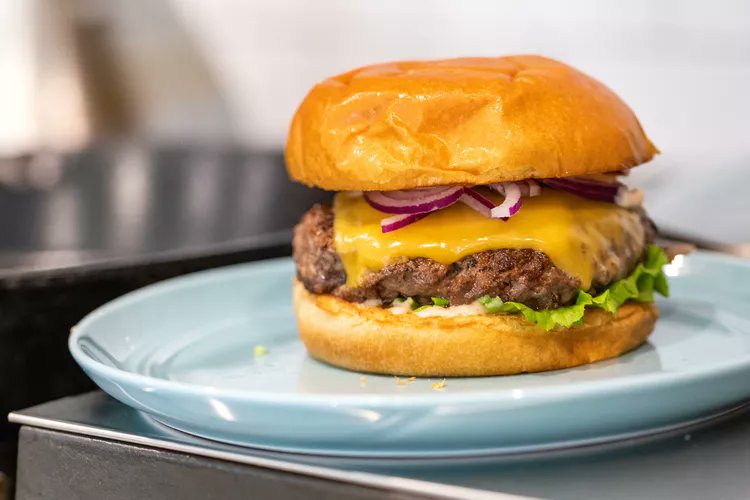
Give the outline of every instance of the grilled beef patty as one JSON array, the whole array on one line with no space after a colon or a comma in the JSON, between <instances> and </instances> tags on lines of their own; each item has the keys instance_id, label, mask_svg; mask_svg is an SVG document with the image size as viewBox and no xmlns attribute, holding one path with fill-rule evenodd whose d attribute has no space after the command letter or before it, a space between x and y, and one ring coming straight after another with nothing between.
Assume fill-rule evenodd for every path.
<instances>
[{"instance_id":1,"label":"grilled beef patty","mask_svg":"<svg viewBox=\"0 0 750 500\"><path fill-rule=\"evenodd\" d=\"M310 209L295 228L293 246L298 278L309 292L321 294L330 294L351 302L360 302L370 299L378 299L387 303L399 296L412 297L420 303L431 303L431 297L443 297L449 299L451 305L467 304L484 295L498 296L504 301L516 301L538 310L557 308L574 302L581 284L579 279L571 276L559 268L542 252L530 249L503 249L484 251L469 255L454 263L447 265L425 258L416 258L388 265L379 271L368 274L358 288L346 286L346 272L334 244L334 213L331 206L317 204ZM600 265L595 269L592 288L604 287L613 281L627 276L644 255L647 244L653 240L655 231L652 222L640 211L645 237L642 242L637 238L627 238L625 244L620 246L613 245L608 255L609 265Z\"/></svg>"}]
</instances>

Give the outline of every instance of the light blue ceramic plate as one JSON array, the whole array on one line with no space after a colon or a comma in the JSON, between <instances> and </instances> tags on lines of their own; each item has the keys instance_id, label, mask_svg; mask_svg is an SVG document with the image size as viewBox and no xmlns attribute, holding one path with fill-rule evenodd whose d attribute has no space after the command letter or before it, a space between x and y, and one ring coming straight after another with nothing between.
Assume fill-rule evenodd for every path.
<instances>
[{"instance_id":1,"label":"light blue ceramic plate","mask_svg":"<svg viewBox=\"0 0 750 500\"><path fill-rule=\"evenodd\" d=\"M432 380L420 379L399 386L393 377L366 375L333 368L309 359L297 337L290 296L293 263L288 258L229 267L165 281L119 298L90 314L74 330L68 343L72 354L85 371L104 391L172 427L207 438L260 448L346 456L456 456L536 450L599 442L671 428L718 413L750 399L750 262L699 252L670 265L672 297L659 303L663 315L648 344L618 359L569 370L517 376L448 380L444 391L433 390ZM268 354L256 358L255 346L264 346Z\"/></svg>"}]
</instances>

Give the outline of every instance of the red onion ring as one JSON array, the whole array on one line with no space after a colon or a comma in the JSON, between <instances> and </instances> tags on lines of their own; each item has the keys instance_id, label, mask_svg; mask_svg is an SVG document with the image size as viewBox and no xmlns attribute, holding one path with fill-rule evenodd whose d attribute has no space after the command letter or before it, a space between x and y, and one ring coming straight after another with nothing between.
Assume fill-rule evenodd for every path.
<instances>
[{"instance_id":1,"label":"red onion ring","mask_svg":"<svg viewBox=\"0 0 750 500\"><path fill-rule=\"evenodd\" d=\"M458 200L486 217L490 217L490 210L495 207L495 203L474 189L472 188L465 188L464 194Z\"/></svg>"},{"instance_id":2,"label":"red onion ring","mask_svg":"<svg viewBox=\"0 0 750 500\"><path fill-rule=\"evenodd\" d=\"M513 216L520 210L522 203L522 196L521 189L517 183L513 182L506 183L490 184L489 186L504 195L506 197L501 204L491 209L490 213L492 218L508 218Z\"/></svg>"},{"instance_id":3,"label":"red onion ring","mask_svg":"<svg viewBox=\"0 0 750 500\"><path fill-rule=\"evenodd\" d=\"M552 188L562 190L584 198L612 203L625 207L632 207L640 205L643 197L639 189L631 190L619 182L605 182L589 179L573 177L568 178L552 178L543 180L544 184Z\"/></svg>"},{"instance_id":4,"label":"red onion ring","mask_svg":"<svg viewBox=\"0 0 750 500\"><path fill-rule=\"evenodd\" d=\"M429 212L450 206L460 198L464 191L462 185L452 187L445 187L395 191L371 191L364 194L366 201L374 208L382 212L390 214L413 214Z\"/></svg>"},{"instance_id":5,"label":"red onion ring","mask_svg":"<svg viewBox=\"0 0 750 500\"><path fill-rule=\"evenodd\" d=\"M529 188L528 196L533 197L535 197L541 195L541 186L537 181L530 179L529 179L525 181L527 184Z\"/></svg>"},{"instance_id":6,"label":"red onion ring","mask_svg":"<svg viewBox=\"0 0 750 500\"><path fill-rule=\"evenodd\" d=\"M410 214L402 214L389 217L381 220L381 230L383 234L397 230L420 220L428 216L431 212L426 213Z\"/></svg>"},{"instance_id":7,"label":"red onion ring","mask_svg":"<svg viewBox=\"0 0 750 500\"><path fill-rule=\"evenodd\" d=\"M392 232L422 219L434 211L450 206L459 201L485 216L505 220L519 212L522 202L522 196L538 196L541 192L541 187L534 179L525 181L495 184L488 186L504 195L504 201L498 205L475 189L461 186L426 188L420 188L409 190L364 192L364 197L368 204L378 211L396 215L381 220L381 229L383 233Z\"/></svg>"},{"instance_id":8,"label":"red onion ring","mask_svg":"<svg viewBox=\"0 0 750 500\"><path fill-rule=\"evenodd\" d=\"M613 203L627 207L638 206L642 200L642 193L638 190L629 190L621 182L610 182L578 177L564 177L539 180L528 179L523 181L491 184L487 186L503 195L505 200L498 205L472 187L451 186L392 191L379 191L365 192L364 197L368 204L378 211L394 215L381 220L381 229L383 233L391 232L409 225L422 219L434 211L448 207L459 201L485 216L505 220L518 213L522 205L523 196L535 197L541 194L543 185L589 199Z\"/></svg>"},{"instance_id":9,"label":"red onion ring","mask_svg":"<svg viewBox=\"0 0 750 500\"><path fill-rule=\"evenodd\" d=\"M621 184L617 183L606 183L584 179L568 178L556 178L552 179L546 179L543 181L547 186L558 189L589 199L614 203L615 199L620 188Z\"/></svg>"}]
</instances>

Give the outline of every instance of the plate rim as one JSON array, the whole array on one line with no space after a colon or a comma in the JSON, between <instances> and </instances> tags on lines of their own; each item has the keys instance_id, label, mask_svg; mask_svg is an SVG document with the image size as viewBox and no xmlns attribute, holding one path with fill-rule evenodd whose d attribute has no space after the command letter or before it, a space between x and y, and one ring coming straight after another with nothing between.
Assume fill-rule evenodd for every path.
<instances>
[{"instance_id":1,"label":"plate rim","mask_svg":"<svg viewBox=\"0 0 750 500\"><path fill-rule=\"evenodd\" d=\"M696 417L676 420L672 423L642 428L610 434L606 433L586 438L553 440L542 443L481 448L474 447L462 449L440 449L409 451L373 451L369 449L362 451L331 449L310 448L267 445L213 437L193 427L190 431L187 426L178 426L165 422L160 416L147 415L148 419L171 430L209 441L263 451L310 456L323 456L335 458L384 460L435 460L530 456L534 454L592 448L640 440L658 439L661 437L686 432L741 413L750 407L750 400L742 400L735 403L721 407Z\"/></svg>"},{"instance_id":2,"label":"plate rim","mask_svg":"<svg viewBox=\"0 0 750 500\"><path fill-rule=\"evenodd\" d=\"M750 357L725 363L715 364L687 372L667 372L633 375L612 380L585 381L563 387L547 386L524 388L521 398L511 388L458 393L440 392L413 394L359 394L355 393L325 394L274 393L267 391L230 389L163 379L109 366L96 360L81 350L79 340L98 319L115 311L174 289L222 279L240 268L248 272L257 267L270 268L284 267L290 265L291 257L282 257L215 268L172 278L131 291L97 308L85 316L72 328L68 340L69 351L78 364L88 373L93 373L113 381L131 386L145 387L197 397L221 397L229 400L271 403L282 405L339 406L353 407L374 406L390 408L431 406L435 404L459 404L469 402L487 402L502 403L521 399L526 402L545 401L586 397L623 392L631 390L655 390L675 384L689 384L698 380L724 376L737 371L750 370ZM750 261L738 257L724 255L716 252L696 251L687 257L750 268ZM363 372L346 370L353 375L363 375ZM445 377L421 377L441 380Z\"/></svg>"}]
</instances>

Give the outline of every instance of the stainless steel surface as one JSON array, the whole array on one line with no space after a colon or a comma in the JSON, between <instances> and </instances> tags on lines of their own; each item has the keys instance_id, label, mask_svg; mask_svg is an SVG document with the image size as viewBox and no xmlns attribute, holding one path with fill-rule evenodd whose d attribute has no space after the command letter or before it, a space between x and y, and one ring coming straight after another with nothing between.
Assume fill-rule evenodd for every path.
<instances>
[{"instance_id":1,"label":"stainless steel surface","mask_svg":"<svg viewBox=\"0 0 750 500\"><path fill-rule=\"evenodd\" d=\"M11 419L18 423L220 458L274 466L279 462L346 471L373 473L541 498L745 498L750 486L750 413L747 408L705 424L647 439L632 439L604 446L585 447L549 453L538 453L506 457L490 457L454 460L357 460L268 452L226 445L193 437L167 428L98 392L94 392L49 403L11 414Z\"/></svg>"},{"instance_id":2,"label":"stainless steel surface","mask_svg":"<svg viewBox=\"0 0 750 500\"><path fill-rule=\"evenodd\" d=\"M296 500L300 498L324 498L328 500L439 500L450 498L511 498L505 495L478 493L472 490L440 487L438 492L431 492L430 485L409 481L393 484L346 481L299 472L224 461L187 454L26 426L21 429L19 440L19 469L15 500L128 500L135 499L186 500L220 499L225 500L245 500L250 497L268 500Z\"/></svg>"},{"instance_id":3,"label":"stainless steel surface","mask_svg":"<svg viewBox=\"0 0 750 500\"><path fill-rule=\"evenodd\" d=\"M45 404L22 412L15 412L9 415L9 421L23 425L113 440L221 460L346 483L377 487L395 491L421 493L443 498L506 499L521 498L516 496L402 477L393 476L336 467L336 459L318 461L307 457L288 454L258 453L189 436L165 427L111 399L98 391L88 394ZM66 408L69 414L54 416L58 410Z\"/></svg>"}]
</instances>

